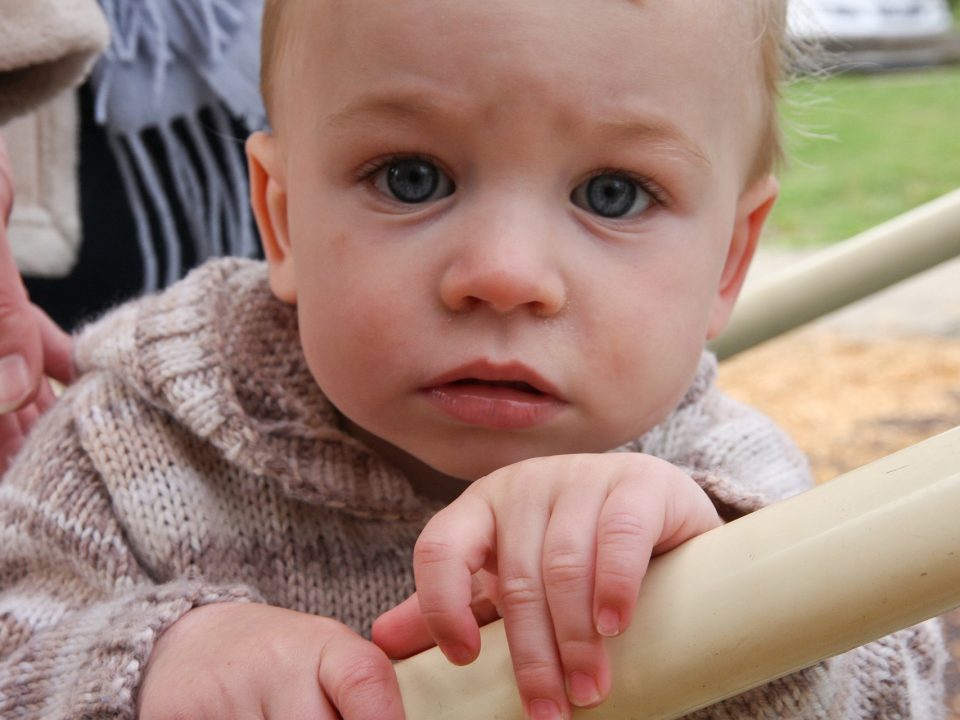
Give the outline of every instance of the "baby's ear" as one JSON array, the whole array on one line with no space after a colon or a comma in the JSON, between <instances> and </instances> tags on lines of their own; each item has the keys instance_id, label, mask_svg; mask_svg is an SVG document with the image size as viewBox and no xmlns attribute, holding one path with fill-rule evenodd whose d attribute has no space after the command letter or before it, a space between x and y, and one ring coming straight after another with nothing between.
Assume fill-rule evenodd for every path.
<instances>
[{"instance_id":1,"label":"baby's ear","mask_svg":"<svg viewBox=\"0 0 960 720\"><path fill-rule=\"evenodd\" d=\"M765 175L752 183L741 194L738 202L734 227L719 286L711 310L707 339L711 340L718 336L726 326L741 289L755 252L763 227L779 193L779 182L771 175Z\"/></svg>"},{"instance_id":2,"label":"baby's ear","mask_svg":"<svg viewBox=\"0 0 960 720\"><path fill-rule=\"evenodd\" d=\"M281 301L292 304L296 303L296 285L289 233L286 184L281 155L276 137L268 132L255 132L246 140L251 202L269 268L269 279L272 292Z\"/></svg>"}]
</instances>

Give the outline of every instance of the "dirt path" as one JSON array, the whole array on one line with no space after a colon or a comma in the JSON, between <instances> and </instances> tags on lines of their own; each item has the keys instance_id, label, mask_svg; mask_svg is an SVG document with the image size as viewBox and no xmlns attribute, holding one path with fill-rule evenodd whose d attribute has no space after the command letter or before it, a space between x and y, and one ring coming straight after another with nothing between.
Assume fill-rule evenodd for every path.
<instances>
[{"instance_id":1,"label":"dirt path","mask_svg":"<svg viewBox=\"0 0 960 720\"><path fill-rule=\"evenodd\" d=\"M721 366L720 383L731 394L765 411L786 428L809 457L818 481L823 481L960 424L960 337L923 336L863 339L818 330L794 334L732 359Z\"/></svg>"}]
</instances>

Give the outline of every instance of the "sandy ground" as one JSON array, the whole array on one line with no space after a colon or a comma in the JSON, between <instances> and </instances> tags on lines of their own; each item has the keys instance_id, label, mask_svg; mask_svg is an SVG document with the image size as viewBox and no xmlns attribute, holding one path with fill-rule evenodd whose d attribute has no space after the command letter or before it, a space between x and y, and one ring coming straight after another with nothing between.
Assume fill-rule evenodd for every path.
<instances>
[{"instance_id":1,"label":"sandy ground","mask_svg":"<svg viewBox=\"0 0 960 720\"><path fill-rule=\"evenodd\" d=\"M818 482L825 482L840 474L960 424L960 259L949 263L823 320L726 361L721 367L720 384L733 395L761 409L789 431L809 457ZM945 616L951 651L956 661L948 676L952 720L960 720L960 609ZM758 259L752 277L764 276L795 260L798 254L766 251Z\"/></svg>"}]
</instances>

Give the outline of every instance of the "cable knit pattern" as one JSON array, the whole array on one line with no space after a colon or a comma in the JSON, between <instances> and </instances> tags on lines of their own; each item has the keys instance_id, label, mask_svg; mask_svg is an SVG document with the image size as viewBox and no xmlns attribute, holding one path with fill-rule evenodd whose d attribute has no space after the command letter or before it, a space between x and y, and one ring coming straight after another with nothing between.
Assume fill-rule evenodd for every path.
<instances>
[{"instance_id":1,"label":"cable knit pattern","mask_svg":"<svg viewBox=\"0 0 960 720\"><path fill-rule=\"evenodd\" d=\"M234 259L208 264L166 292L120 308L86 329L77 344L77 361L84 375L42 420L0 486L0 718L132 718L142 672L157 636L194 606L225 601L263 602L335 618L366 634L374 618L412 592L411 552L422 526L440 506L415 494L404 477L338 428L338 415L311 378L298 343L295 310L271 298L262 264ZM740 718L941 718L945 653L937 624L927 622L691 715L697 720ZM674 413L660 426L618 450L650 452L685 468L700 484L728 520L810 487L806 462L786 437L760 414L723 396L715 387L715 360L706 353L691 387Z\"/></svg>"}]
</instances>

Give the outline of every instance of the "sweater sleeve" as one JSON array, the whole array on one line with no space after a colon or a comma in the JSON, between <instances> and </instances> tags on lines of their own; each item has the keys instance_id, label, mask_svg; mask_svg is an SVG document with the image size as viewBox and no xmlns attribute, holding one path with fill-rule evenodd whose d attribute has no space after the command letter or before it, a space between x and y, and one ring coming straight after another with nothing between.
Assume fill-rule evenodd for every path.
<instances>
[{"instance_id":1,"label":"sweater sleeve","mask_svg":"<svg viewBox=\"0 0 960 720\"><path fill-rule=\"evenodd\" d=\"M244 586L213 586L194 575L163 584L155 582L132 548L112 510L111 499L73 429L68 401L57 404L35 429L24 451L0 482L0 717L42 718L135 718L136 692L156 638L190 609L214 602L258 600L256 593Z\"/></svg>"}]
</instances>

